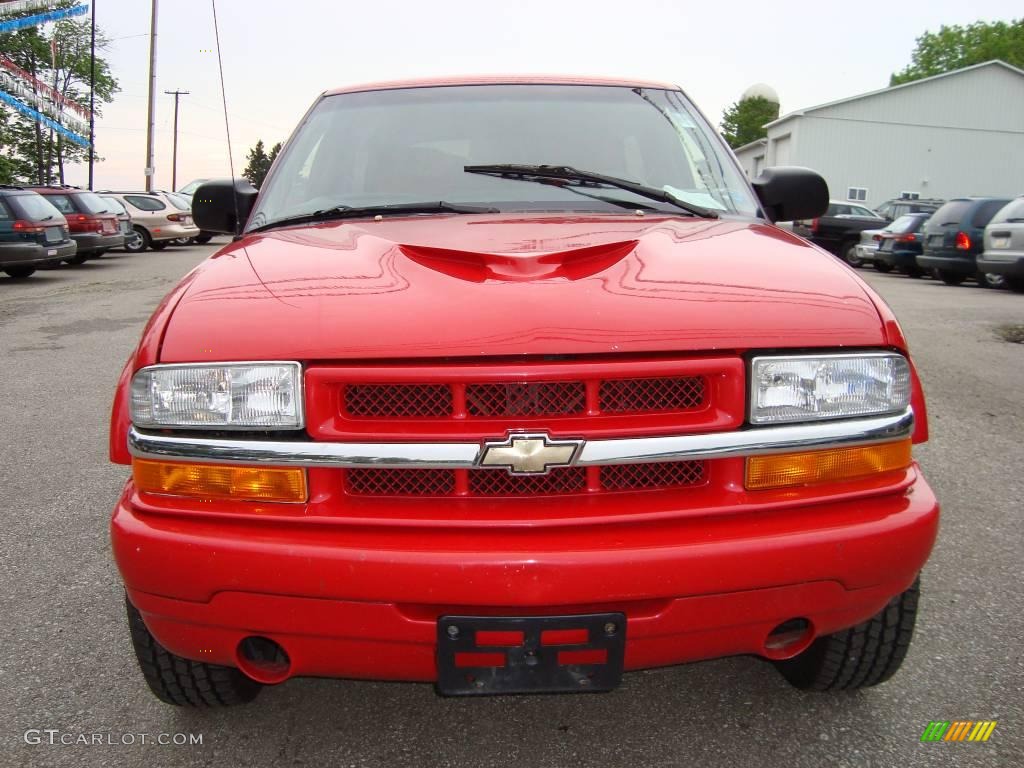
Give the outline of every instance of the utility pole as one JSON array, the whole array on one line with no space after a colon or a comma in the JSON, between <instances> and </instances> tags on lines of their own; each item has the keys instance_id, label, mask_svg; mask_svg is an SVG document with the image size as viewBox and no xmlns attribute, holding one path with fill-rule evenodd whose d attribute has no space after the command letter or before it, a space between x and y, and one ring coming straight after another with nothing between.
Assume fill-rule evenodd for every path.
<instances>
[{"instance_id":1,"label":"utility pole","mask_svg":"<svg viewBox=\"0 0 1024 768\"><path fill-rule=\"evenodd\" d=\"M176 91L164 91L165 94L174 96L173 152L172 167L172 181L171 190L175 192L177 187L176 180L177 148L178 146L178 121L179 99L180 95L189 95L190 92L186 91L174 90Z\"/></svg>"},{"instance_id":2,"label":"utility pole","mask_svg":"<svg viewBox=\"0 0 1024 768\"><path fill-rule=\"evenodd\" d=\"M90 4L91 10L91 32L90 55L90 103L89 126L89 143L88 188L91 192L94 188L94 157L95 153L94 116L95 72L95 34L96 30L95 15L96 0L92 0Z\"/></svg>"},{"instance_id":3,"label":"utility pole","mask_svg":"<svg viewBox=\"0 0 1024 768\"><path fill-rule=\"evenodd\" d=\"M158 0L152 0L151 11L150 54L147 127L147 142L145 176L145 191L153 191L153 176L155 172L154 163L154 136L155 118L154 114L155 102L157 34Z\"/></svg>"}]
</instances>

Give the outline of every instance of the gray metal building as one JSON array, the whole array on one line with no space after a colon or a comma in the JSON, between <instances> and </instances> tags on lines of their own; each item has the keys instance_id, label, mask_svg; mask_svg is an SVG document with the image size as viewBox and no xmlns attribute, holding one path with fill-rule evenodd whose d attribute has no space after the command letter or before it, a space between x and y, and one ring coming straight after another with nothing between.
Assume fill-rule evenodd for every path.
<instances>
[{"instance_id":1,"label":"gray metal building","mask_svg":"<svg viewBox=\"0 0 1024 768\"><path fill-rule=\"evenodd\" d=\"M873 208L889 198L914 195L942 199L965 195L1016 195L1024 193L1024 71L995 60L937 76L785 114L767 126L767 137L735 150L747 174L753 179L765 166L798 165L815 169L827 179L832 199L862 201Z\"/></svg>"}]
</instances>

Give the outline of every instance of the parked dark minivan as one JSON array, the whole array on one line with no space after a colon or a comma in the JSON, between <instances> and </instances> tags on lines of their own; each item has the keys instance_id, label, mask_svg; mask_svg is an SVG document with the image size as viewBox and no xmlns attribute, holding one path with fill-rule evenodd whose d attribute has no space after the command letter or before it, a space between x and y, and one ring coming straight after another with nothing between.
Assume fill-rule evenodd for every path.
<instances>
[{"instance_id":1,"label":"parked dark minivan","mask_svg":"<svg viewBox=\"0 0 1024 768\"><path fill-rule=\"evenodd\" d=\"M42 197L21 187L0 185L0 269L13 278L26 278L33 274L38 267L59 264L62 259L75 256L77 244L71 239L65 217L52 205Z\"/></svg>"},{"instance_id":2,"label":"parked dark minivan","mask_svg":"<svg viewBox=\"0 0 1024 768\"><path fill-rule=\"evenodd\" d=\"M981 287L990 287L998 283L986 280L985 275L978 270L977 256L982 253L985 227L999 210L1009 202L1009 197L969 197L952 199L939 209L924 226L923 254L916 258L917 265L926 270L934 269L941 280L948 285L959 285L969 278L976 278Z\"/></svg>"}]
</instances>

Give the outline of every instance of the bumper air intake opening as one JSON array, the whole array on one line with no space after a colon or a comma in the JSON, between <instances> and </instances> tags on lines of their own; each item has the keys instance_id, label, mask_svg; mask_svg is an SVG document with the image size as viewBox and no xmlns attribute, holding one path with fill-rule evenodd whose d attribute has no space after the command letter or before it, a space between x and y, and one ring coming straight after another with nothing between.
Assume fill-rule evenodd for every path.
<instances>
[{"instance_id":1,"label":"bumper air intake opening","mask_svg":"<svg viewBox=\"0 0 1024 768\"><path fill-rule=\"evenodd\" d=\"M239 669L250 678L262 684L275 684L283 682L290 676L291 662L283 647L269 638L258 636L248 636L239 643L236 654Z\"/></svg>"},{"instance_id":2,"label":"bumper air intake opening","mask_svg":"<svg viewBox=\"0 0 1024 768\"><path fill-rule=\"evenodd\" d=\"M812 623L807 618L792 618L778 625L767 634L762 652L765 657L775 660L787 659L797 655L808 648L814 639L815 633Z\"/></svg>"}]
</instances>

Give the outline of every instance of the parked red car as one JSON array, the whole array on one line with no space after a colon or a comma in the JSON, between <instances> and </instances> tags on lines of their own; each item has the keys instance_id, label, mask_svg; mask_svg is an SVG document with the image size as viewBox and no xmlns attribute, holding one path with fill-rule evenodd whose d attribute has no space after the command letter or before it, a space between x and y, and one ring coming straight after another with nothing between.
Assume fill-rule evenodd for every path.
<instances>
[{"instance_id":1,"label":"parked red car","mask_svg":"<svg viewBox=\"0 0 1024 768\"><path fill-rule=\"evenodd\" d=\"M773 168L749 185L712 127L675 86L630 81L484 78L346 88L321 95L287 144L259 193L243 181L206 182L193 198L197 226L240 236L186 276L158 307L121 376L111 417L110 458L133 469L110 522L114 555L126 585L129 625L140 666L152 692L169 704L209 706L249 701L262 686L303 675L434 682L443 694L596 691L615 687L623 672L741 653L769 658L798 688L845 689L882 683L898 669L911 639L918 600L918 575L936 539L939 508L910 451L928 437L924 398L899 325L878 295L831 255L770 223L819 216L828 205L825 181L807 169Z\"/></svg>"}]
</instances>

